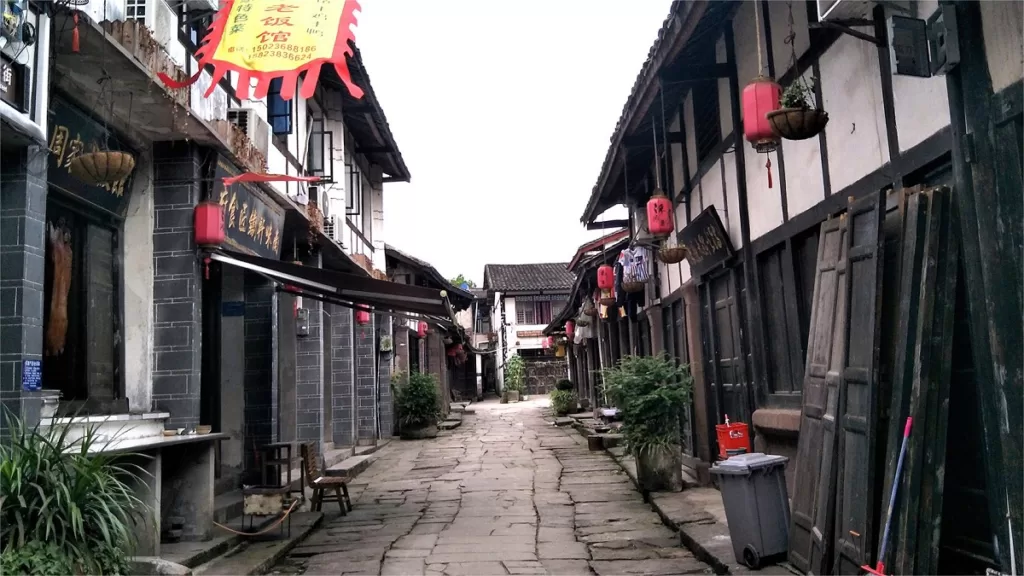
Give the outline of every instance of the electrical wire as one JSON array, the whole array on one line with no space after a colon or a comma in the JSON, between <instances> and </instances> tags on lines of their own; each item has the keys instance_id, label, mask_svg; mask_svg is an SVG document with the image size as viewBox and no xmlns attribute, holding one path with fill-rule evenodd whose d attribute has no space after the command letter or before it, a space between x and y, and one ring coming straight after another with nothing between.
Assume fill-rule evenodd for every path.
<instances>
[{"instance_id":1,"label":"electrical wire","mask_svg":"<svg viewBox=\"0 0 1024 576\"><path fill-rule=\"evenodd\" d=\"M212 524L222 529L237 535L246 536L256 536L261 535L280 525L285 519L287 519L296 506L301 501L297 499L292 504L284 513L283 516L270 525L255 533L248 533L239 531L214 521Z\"/></svg>"}]
</instances>

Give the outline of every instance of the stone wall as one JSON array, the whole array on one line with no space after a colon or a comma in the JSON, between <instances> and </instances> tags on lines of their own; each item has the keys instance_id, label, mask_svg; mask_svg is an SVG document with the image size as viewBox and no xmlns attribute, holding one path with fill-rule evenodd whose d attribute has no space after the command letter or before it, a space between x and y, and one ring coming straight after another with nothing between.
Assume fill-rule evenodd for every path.
<instances>
[{"instance_id":1,"label":"stone wall","mask_svg":"<svg viewBox=\"0 0 1024 576\"><path fill-rule=\"evenodd\" d=\"M353 384L354 368L353 345L353 311L349 308L334 305L330 317L332 322L331 364L333 403L332 401L333 419L333 436L336 447L355 445L354 424L354 391Z\"/></svg>"},{"instance_id":2,"label":"stone wall","mask_svg":"<svg viewBox=\"0 0 1024 576\"><path fill-rule=\"evenodd\" d=\"M546 394L553 390L559 380L567 378L567 365L564 358L524 358L527 394Z\"/></svg>"}]
</instances>

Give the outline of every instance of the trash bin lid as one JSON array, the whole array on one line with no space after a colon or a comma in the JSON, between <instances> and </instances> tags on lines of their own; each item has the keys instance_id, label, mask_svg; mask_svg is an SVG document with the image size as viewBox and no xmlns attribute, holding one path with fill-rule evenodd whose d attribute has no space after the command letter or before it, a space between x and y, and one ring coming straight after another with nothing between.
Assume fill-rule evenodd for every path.
<instances>
[{"instance_id":1,"label":"trash bin lid","mask_svg":"<svg viewBox=\"0 0 1024 576\"><path fill-rule=\"evenodd\" d=\"M761 453L747 453L745 454L739 454L717 463L710 470L711 473L725 475L744 475L749 474L754 471L768 468L779 465L783 465L788 461L787 457L779 455L769 455Z\"/></svg>"}]
</instances>

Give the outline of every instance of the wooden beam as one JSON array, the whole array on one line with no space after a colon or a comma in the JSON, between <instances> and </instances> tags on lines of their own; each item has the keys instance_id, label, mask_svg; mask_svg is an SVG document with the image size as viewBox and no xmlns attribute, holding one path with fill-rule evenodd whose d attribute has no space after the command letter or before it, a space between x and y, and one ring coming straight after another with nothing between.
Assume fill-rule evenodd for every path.
<instances>
[{"instance_id":1,"label":"wooden beam","mask_svg":"<svg viewBox=\"0 0 1024 576\"><path fill-rule=\"evenodd\" d=\"M690 83L700 83L729 77L730 65L719 63L706 65L687 65L676 69L664 70L659 75L660 81L667 84Z\"/></svg>"},{"instance_id":2,"label":"wooden beam","mask_svg":"<svg viewBox=\"0 0 1024 576\"><path fill-rule=\"evenodd\" d=\"M592 222L587 225L587 230L595 230L619 228L627 228L630 224L629 220L624 219L622 220L612 220L597 222Z\"/></svg>"}]
</instances>

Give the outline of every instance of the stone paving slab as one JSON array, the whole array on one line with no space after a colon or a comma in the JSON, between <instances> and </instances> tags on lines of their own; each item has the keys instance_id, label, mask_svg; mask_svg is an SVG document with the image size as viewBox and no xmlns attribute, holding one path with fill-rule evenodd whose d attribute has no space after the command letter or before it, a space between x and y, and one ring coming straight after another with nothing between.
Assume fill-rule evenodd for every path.
<instances>
[{"instance_id":1,"label":"stone paving slab","mask_svg":"<svg viewBox=\"0 0 1024 576\"><path fill-rule=\"evenodd\" d=\"M589 452L586 441L573 428L552 426L546 398L513 404L475 403L475 417L463 420L461 427L427 440L393 442L374 454L375 460L352 484L355 510L324 525L273 568L278 574L466 575L686 574L711 572L711 567L700 562L680 544L679 538L641 498L620 466L608 454Z\"/></svg>"}]
</instances>

